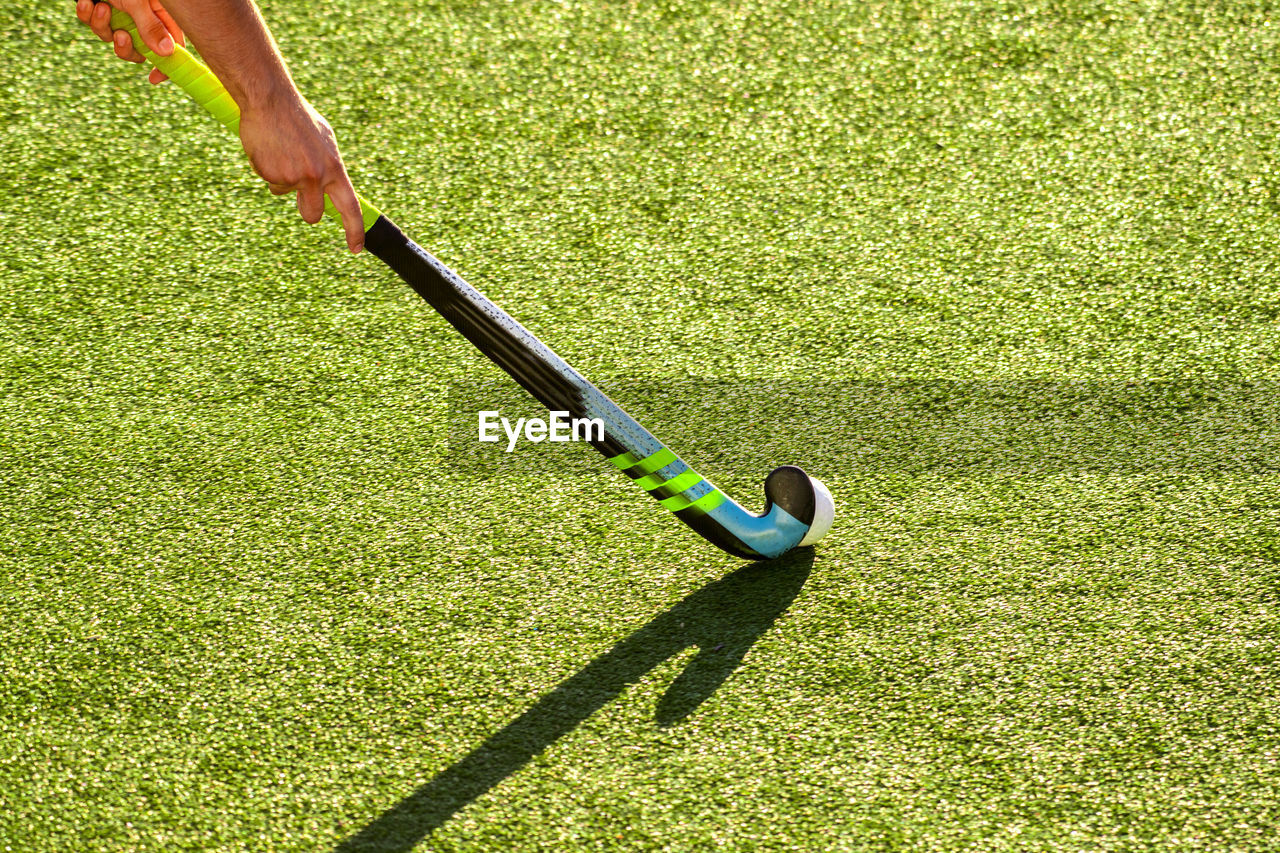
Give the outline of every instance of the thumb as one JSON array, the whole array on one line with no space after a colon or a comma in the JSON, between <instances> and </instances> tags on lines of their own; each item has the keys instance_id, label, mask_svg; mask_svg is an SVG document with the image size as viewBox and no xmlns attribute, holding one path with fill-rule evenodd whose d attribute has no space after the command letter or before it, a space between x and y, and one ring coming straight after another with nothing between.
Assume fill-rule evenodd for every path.
<instances>
[{"instance_id":1,"label":"thumb","mask_svg":"<svg viewBox=\"0 0 1280 853\"><path fill-rule=\"evenodd\" d=\"M132 17L142 40L150 50L161 56L171 56L174 50L174 41L168 30L146 0L110 0L111 5L124 11Z\"/></svg>"}]
</instances>

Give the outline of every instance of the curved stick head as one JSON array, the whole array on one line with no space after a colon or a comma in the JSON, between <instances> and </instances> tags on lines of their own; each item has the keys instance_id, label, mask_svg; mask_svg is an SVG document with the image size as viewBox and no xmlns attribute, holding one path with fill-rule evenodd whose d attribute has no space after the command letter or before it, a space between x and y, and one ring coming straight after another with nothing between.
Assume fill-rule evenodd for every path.
<instances>
[{"instance_id":1,"label":"curved stick head","mask_svg":"<svg viewBox=\"0 0 1280 853\"><path fill-rule=\"evenodd\" d=\"M834 520L834 502L830 492L824 484L808 475L800 467L788 465L779 467L770 473L765 482L766 503L766 514L775 504L793 517L808 526L808 531L798 545L802 547L816 543L828 532Z\"/></svg>"}]
</instances>

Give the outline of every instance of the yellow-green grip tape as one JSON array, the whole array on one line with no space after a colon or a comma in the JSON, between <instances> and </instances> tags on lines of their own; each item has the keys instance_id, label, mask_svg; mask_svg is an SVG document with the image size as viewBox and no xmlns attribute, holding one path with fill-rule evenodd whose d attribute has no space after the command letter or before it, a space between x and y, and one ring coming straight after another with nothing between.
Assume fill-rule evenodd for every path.
<instances>
[{"instance_id":1,"label":"yellow-green grip tape","mask_svg":"<svg viewBox=\"0 0 1280 853\"><path fill-rule=\"evenodd\" d=\"M113 8L110 25L113 30L126 30L131 36L135 49L214 117L234 133L239 133L240 109L215 74L182 46L175 45L173 55L166 57L154 54L141 38L131 17L123 11ZM357 193L365 230L370 229L380 215L380 211ZM337 220L340 216L326 194L325 211Z\"/></svg>"}]
</instances>

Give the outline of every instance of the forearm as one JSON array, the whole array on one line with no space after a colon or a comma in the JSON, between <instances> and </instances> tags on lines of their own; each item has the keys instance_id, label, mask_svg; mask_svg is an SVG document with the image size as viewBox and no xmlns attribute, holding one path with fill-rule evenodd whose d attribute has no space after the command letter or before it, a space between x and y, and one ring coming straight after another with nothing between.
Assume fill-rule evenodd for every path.
<instances>
[{"instance_id":1,"label":"forearm","mask_svg":"<svg viewBox=\"0 0 1280 853\"><path fill-rule=\"evenodd\" d=\"M165 0L165 7L199 50L204 59L243 111L280 103L280 99L297 97L297 91L270 31L253 0Z\"/></svg>"}]
</instances>

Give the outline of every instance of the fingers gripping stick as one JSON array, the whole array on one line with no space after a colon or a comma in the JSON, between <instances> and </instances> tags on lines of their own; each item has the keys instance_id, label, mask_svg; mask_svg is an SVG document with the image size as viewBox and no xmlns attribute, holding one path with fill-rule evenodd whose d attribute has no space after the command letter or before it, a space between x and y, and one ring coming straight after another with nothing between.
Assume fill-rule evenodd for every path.
<instances>
[{"instance_id":1,"label":"fingers gripping stick","mask_svg":"<svg viewBox=\"0 0 1280 853\"><path fill-rule=\"evenodd\" d=\"M239 131L240 109L216 75L203 63L182 46L176 44L172 55L166 57L154 53L143 41L132 18L121 10L112 8L111 29L126 31L132 39L135 49L215 118L235 134ZM364 227L368 231L380 215L380 211L358 194ZM340 220L340 216L326 195L325 211L336 220Z\"/></svg>"}]
</instances>

